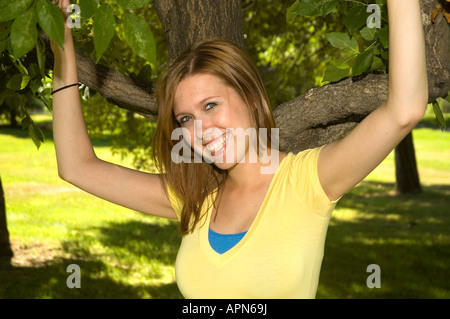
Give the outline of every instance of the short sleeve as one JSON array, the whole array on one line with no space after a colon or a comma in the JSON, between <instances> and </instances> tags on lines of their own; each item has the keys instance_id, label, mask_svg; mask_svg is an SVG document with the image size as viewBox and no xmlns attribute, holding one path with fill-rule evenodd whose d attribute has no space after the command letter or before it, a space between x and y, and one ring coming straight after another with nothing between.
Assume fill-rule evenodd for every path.
<instances>
[{"instance_id":1,"label":"short sleeve","mask_svg":"<svg viewBox=\"0 0 450 319\"><path fill-rule=\"evenodd\" d=\"M178 220L181 220L181 214L183 206L183 200L169 187L171 186L167 186L168 195L170 203L178 218Z\"/></svg>"},{"instance_id":2,"label":"short sleeve","mask_svg":"<svg viewBox=\"0 0 450 319\"><path fill-rule=\"evenodd\" d=\"M328 197L323 189L318 176L318 166L317 166L319 154L323 146L317 148L305 150L293 156L292 162L290 164L290 172L289 176L291 185L293 186L300 201L314 213L324 216L330 215L338 200L330 201Z\"/></svg>"}]
</instances>

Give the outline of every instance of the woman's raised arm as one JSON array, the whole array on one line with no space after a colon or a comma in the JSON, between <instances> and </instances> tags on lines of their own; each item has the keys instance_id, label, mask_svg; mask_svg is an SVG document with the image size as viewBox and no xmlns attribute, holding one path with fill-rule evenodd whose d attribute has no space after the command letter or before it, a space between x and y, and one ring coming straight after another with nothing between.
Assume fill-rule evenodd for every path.
<instances>
[{"instance_id":1,"label":"woman's raised arm","mask_svg":"<svg viewBox=\"0 0 450 319\"><path fill-rule=\"evenodd\" d=\"M343 139L332 143L324 147L319 156L318 168L319 178L323 188L331 201L337 199L365 178L398 144L414 127L423 116L426 109L428 97L424 36L419 0L388 0L389 34L389 88L387 101L363 120L350 134Z\"/></svg>"},{"instance_id":2,"label":"woman's raised arm","mask_svg":"<svg viewBox=\"0 0 450 319\"><path fill-rule=\"evenodd\" d=\"M172 218L177 218L172 208L163 188L158 175L137 171L103 161L97 158L88 135L82 111L79 93L77 85L54 92L64 87L78 82L74 45L70 27L65 28L65 49L63 50L55 43L51 43L54 54L53 94L53 131L59 176L68 182L92 194L131 209L157 216ZM64 14L70 0L59 0L59 7Z\"/></svg>"}]
</instances>

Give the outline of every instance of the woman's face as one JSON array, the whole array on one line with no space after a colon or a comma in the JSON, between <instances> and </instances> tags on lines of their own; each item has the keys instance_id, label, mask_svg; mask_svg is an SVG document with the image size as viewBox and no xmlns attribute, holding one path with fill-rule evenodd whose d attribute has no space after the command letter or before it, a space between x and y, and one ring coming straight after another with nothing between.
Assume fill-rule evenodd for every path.
<instances>
[{"instance_id":1,"label":"woman's face","mask_svg":"<svg viewBox=\"0 0 450 319\"><path fill-rule=\"evenodd\" d=\"M242 99L234 89L227 85L219 77L209 74L196 74L183 79L179 84L175 93L173 113L183 131L183 137L197 154L202 154L204 160L209 163L213 163L220 169L229 169L238 163L248 160L249 138L250 132L255 131L251 125L250 115L247 107Z\"/></svg>"}]
</instances>

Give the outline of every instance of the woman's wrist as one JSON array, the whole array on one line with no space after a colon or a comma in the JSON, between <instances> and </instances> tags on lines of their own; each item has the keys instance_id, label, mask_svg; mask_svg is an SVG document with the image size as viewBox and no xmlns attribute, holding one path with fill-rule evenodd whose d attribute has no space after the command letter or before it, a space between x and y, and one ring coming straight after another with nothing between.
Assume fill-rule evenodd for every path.
<instances>
[{"instance_id":1,"label":"woman's wrist","mask_svg":"<svg viewBox=\"0 0 450 319\"><path fill-rule=\"evenodd\" d=\"M78 82L77 70L76 63L76 58L73 39L71 29L66 26L65 37L64 50L56 44L52 43L54 55L54 65L53 80L54 88Z\"/></svg>"}]
</instances>

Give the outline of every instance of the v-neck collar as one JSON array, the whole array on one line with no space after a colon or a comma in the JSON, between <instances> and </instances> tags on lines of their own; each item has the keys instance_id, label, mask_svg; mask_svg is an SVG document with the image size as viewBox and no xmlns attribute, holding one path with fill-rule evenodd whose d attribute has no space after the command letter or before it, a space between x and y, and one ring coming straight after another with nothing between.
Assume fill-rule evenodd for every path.
<instances>
[{"instance_id":1,"label":"v-neck collar","mask_svg":"<svg viewBox=\"0 0 450 319\"><path fill-rule=\"evenodd\" d=\"M212 261L216 266L220 266L226 263L242 250L245 248L247 242L251 240L258 227L261 223L265 214L267 203L277 178L279 174L280 168L285 160L290 154L287 154L280 162L275 173L272 178L266 193L255 217L250 227L244 237L233 247L227 251L221 254L217 253L210 245L208 235L213 208L211 204L205 216L206 220L201 222L201 226L198 232L200 247L206 257ZM212 195L212 200L215 200L218 193L217 188Z\"/></svg>"}]
</instances>

